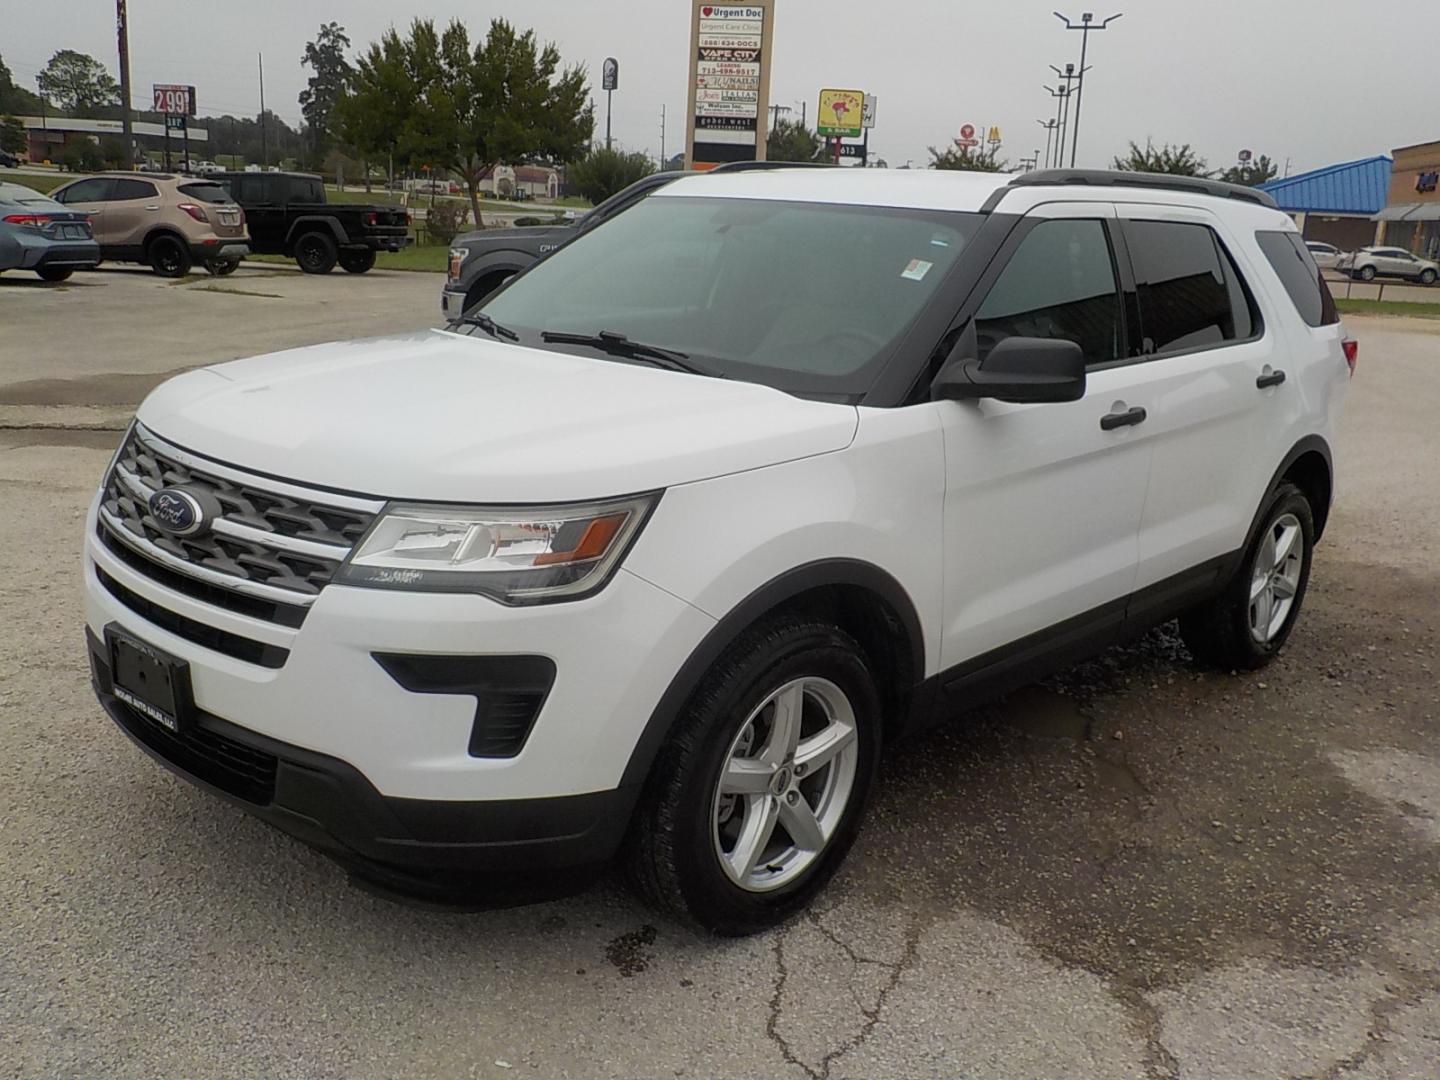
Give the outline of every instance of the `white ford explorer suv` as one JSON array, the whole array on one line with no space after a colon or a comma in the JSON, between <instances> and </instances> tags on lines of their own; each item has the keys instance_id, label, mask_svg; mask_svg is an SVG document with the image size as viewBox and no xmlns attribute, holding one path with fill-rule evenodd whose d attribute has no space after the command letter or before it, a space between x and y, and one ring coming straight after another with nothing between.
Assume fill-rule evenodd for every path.
<instances>
[{"instance_id":1,"label":"white ford explorer suv","mask_svg":"<svg viewBox=\"0 0 1440 1080\"><path fill-rule=\"evenodd\" d=\"M1211 182L1111 173L1041 172L1019 177L920 171L780 169L682 178L526 271L462 323L414 336L324 345L199 369L166 382L143 403L88 515L85 566L90 661L98 698L124 733L167 767L329 854L371 888L480 905L573 887L620 854L649 900L719 934L771 926L805 904L838 868L860 825L886 741L1175 616L1196 659L1228 669L1254 669L1273 658L1294 627L1331 502L1333 434L1356 355L1302 238L1264 194Z\"/></svg>"}]
</instances>

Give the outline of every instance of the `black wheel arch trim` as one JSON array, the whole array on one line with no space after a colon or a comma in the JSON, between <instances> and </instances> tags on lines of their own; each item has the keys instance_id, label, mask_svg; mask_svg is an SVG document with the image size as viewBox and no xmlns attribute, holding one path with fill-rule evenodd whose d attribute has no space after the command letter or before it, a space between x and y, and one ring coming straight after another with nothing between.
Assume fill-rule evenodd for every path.
<instances>
[{"instance_id":1,"label":"black wheel arch trim","mask_svg":"<svg viewBox=\"0 0 1440 1080\"><path fill-rule=\"evenodd\" d=\"M285 242L286 248L293 252L295 244L303 234L316 230L316 226L325 226L332 235L338 247L350 243L348 236L336 218L324 215L309 215L294 219L287 232Z\"/></svg>"},{"instance_id":2,"label":"black wheel arch trim","mask_svg":"<svg viewBox=\"0 0 1440 1080\"><path fill-rule=\"evenodd\" d=\"M1242 551L1248 551L1258 531L1262 526L1265 513L1283 479L1296 462L1309 453L1317 453L1325 462L1330 487L1327 505L1323 507L1314 507L1316 530L1315 540L1318 541L1323 533L1333 501L1334 468L1332 451L1326 440L1318 434L1312 434L1301 439L1290 449L1272 476L1247 533Z\"/></svg>"},{"instance_id":3,"label":"black wheel arch trim","mask_svg":"<svg viewBox=\"0 0 1440 1080\"><path fill-rule=\"evenodd\" d=\"M658 753L686 701L723 652L744 630L770 611L807 592L827 587L848 586L869 590L885 602L901 620L908 642L912 668L908 682L915 687L924 681L925 651L924 632L912 599L896 578L876 565L855 559L836 558L819 560L786 571L756 589L719 620L676 672L651 714L631 754L618 786L639 793Z\"/></svg>"}]
</instances>

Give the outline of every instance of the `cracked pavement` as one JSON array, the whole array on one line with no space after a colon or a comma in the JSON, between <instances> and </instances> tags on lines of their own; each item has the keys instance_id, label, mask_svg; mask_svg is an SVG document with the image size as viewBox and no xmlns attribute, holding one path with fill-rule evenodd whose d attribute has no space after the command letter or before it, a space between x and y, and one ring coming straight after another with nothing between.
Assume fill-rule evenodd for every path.
<instances>
[{"instance_id":1,"label":"cracked pavement","mask_svg":"<svg viewBox=\"0 0 1440 1080\"><path fill-rule=\"evenodd\" d=\"M355 890L328 861L157 769L108 724L92 701L84 668L76 557L82 513L115 435L65 426L0 431L0 953L0 1077L305 1077L770 1078L804 1080L1100 1078L1431 1080L1440 1060L1440 723L1436 673L1440 666L1440 323L1350 319L1362 352L1343 432L1341 498L1318 558L1305 613L1284 657L1265 672L1239 677L1197 671L1169 629L890 750L869 821L844 868L814 910L774 933L739 941L707 940L655 917L611 879L578 898L468 916L405 908ZM128 409L125 393L174 361L145 366L127 337L96 371L94 401L72 371L63 402ZM45 357L12 368L10 340L0 346L0 405Z\"/></svg>"}]
</instances>

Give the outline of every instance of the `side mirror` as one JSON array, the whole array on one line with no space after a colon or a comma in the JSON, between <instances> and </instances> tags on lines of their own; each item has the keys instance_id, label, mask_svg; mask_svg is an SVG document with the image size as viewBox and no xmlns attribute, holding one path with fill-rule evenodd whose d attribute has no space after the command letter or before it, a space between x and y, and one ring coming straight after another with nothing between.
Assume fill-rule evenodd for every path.
<instances>
[{"instance_id":1,"label":"side mirror","mask_svg":"<svg viewBox=\"0 0 1440 1080\"><path fill-rule=\"evenodd\" d=\"M1060 339L1016 337L1005 338L995 345L983 361L972 358L973 338L965 333L932 384L931 400L957 400L989 398L1015 403L1054 403L1080 400L1086 392L1086 372L1083 351L1076 342Z\"/></svg>"}]
</instances>

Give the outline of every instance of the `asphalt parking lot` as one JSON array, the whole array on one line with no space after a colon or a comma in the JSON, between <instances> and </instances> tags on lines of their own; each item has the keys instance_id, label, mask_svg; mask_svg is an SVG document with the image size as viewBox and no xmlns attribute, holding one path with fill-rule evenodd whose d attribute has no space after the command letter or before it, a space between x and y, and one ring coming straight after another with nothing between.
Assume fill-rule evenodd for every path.
<instances>
[{"instance_id":1,"label":"asphalt parking lot","mask_svg":"<svg viewBox=\"0 0 1440 1080\"><path fill-rule=\"evenodd\" d=\"M1350 319L1362 351L1342 433L1340 500L1318 554L1305 614L1279 663L1248 677L1200 673L1167 630L891 751L870 820L841 875L807 918L743 942L706 940L655 917L611 880L577 899L465 916L405 908L352 889L331 863L156 768L105 719L91 697L84 660L77 557L83 512L125 414L164 372L281 346L434 324L440 279L412 273L319 279L264 269L177 287L122 269L64 291L0 281L0 835L0 1076L61 1077L967 1078L1434 1078L1440 1055L1440 554L1440 321Z\"/></svg>"}]
</instances>

